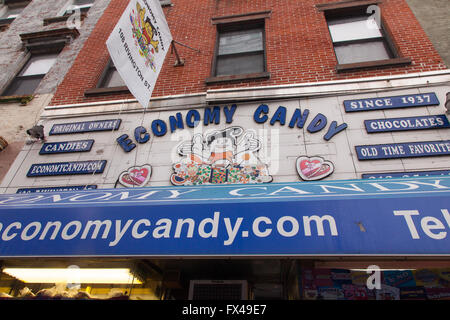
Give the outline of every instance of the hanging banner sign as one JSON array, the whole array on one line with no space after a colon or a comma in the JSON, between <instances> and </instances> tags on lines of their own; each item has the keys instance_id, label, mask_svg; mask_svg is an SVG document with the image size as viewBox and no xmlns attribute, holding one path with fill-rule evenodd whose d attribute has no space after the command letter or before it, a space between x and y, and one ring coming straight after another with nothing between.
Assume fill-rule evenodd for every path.
<instances>
[{"instance_id":1,"label":"hanging banner sign","mask_svg":"<svg viewBox=\"0 0 450 320\"><path fill-rule=\"evenodd\" d=\"M86 152L91 150L94 140L82 140L78 141L59 142L49 143L44 143L39 153L40 155L47 154L70 153L77 152Z\"/></svg>"},{"instance_id":2,"label":"hanging banner sign","mask_svg":"<svg viewBox=\"0 0 450 320\"><path fill-rule=\"evenodd\" d=\"M16 193L20 194L33 193L43 193L58 192L73 191L88 190L97 189L97 185L84 185L82 186L66 186L56 187L36 188L22 188L17 190Z\"/></svg>"},{"instance_id":3,"label":"hanging banner sign","mask_svg":"<svg viewBox=\"0 0 450 320\"><path fill-rule=\"evenodd\" d=\"M366 174L362 174L362 178L365 179L372 179L393 178L409 178L413 177L430 176L435 176L444 175L442 176L450 175L450 170L436 170L434 171L427 171L405 172L398 172L386 173Z\"/></svg>"},{"instance_id":4,"label":"hanging banner sign","mask_svg":"<svg viewBox=\"0 0 450 320\"><path fill-rule=\"evenodd\" d=\"M450 177L409 179L361 180L283 183L243 186L238 185L190 187L162 187L98 190L41 194L0 194L0 257L104 257L233 256L344 256L369 255L446 256L450 255Z\"/></svg>"},{"instance_id":5,"label":"hanging banner sign","mask_svg":"<svg viewBox=\"0 0 450 320\"><path fill-rule=\"evenodd\" d=\"M365 120L364 122L366 129L368 133L382 132L405 131L416 130L435 129L439 129L450 128L450 124L446 116L447 115L434 115L430 116L409 117L401 118L382 119L370 120Z\"/></svg>"},{"instance_id":6,"label":"hanging banner sign","mask_svg":"<svg viewBox=\"0 0 450 320\"><path fill-rule=\"evenodd\" d=\"M91 174L98 173L102 173L106 166L107 160L95 160L93 161L83 161L69 162L51 163L33 164L30 168L27 174L27 177L52 176L59 175Z\"/></svg>"},{"instance_id":7,"label":"hanging banner sign","mask_svg":"<svg viewBox=\"0 0 450 320\"><path fill-rule=\"evenodd\" d=\"M81 122L58 124L53 125L52 129L50 130L49 135L57 135L77 133L93 132L102 131L111 131L119 129L121 123L121 119L114 119L110 120L104 120Z\"/></svg>"},{"instance_id":8,"label":"hanging banner sign","mask_svg":"<svg viewBox=\"0 0 450 320\"><path fill-rule=\"evenodd\" d=\"M345 100L344 102L345 112L354 112L376 110L390 109L410 107L435 106L439 105L439 101L435 93L427 93L423 94L418 94L398 96L376 98L372 98L352 100Z\"/></svg>"},{"instance_id":9,"label":"hanging banner sign","mask_svg":"<svg viewBox=\"0 0 450 320\"><path fill-rule=\"evenodd\" d=\"M444 141L416 142L391 144L369 145L355 146L357 154L359 160L393 159L398 158L409 158L435 156L450 155L450 140Z\"/></svg>"},{"instance_id":10,"label":"hanging banner sign","mask_svg":"<svg viewBox=\"0 0 450 320\"><path fill-rule=\"evenodd\" d=\"M131 0L108 39L106 44L112 60L117 70L132 94L144 108L148 107L150 98L160 72L167 52L172 41L172 37L162 9L159 1L155 0Z\"/></svg>"}]
</instances>

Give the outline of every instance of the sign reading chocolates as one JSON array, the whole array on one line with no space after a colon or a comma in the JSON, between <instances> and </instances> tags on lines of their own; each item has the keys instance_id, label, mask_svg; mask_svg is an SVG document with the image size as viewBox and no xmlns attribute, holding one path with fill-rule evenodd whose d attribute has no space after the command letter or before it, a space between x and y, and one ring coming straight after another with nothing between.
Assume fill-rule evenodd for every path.
<instances>
[{"instance_id":1,"label":"sign reading chocolates","mask_svg":"<svg viewBox=\"0 0 450 320\"><path fill-rule=\"evenodd\" d=\"M357 154L359 160L395 159L396 158L409 158L433 156L450 155L450 140L443 141L415 142L390 144L370 145L355 146Z\"/></svg>"},{"instance_id":2,"label":"sign reading chocolates","mask_svg":"<svg viewBox=\"0 0 450 320\"><path fill-rule=\"evenodd\" d=\"M22 188L17 190L16 193L20 194L33 193L41 193L60 192L71 191L90 190L97 189L97 185L81 185L79 186L64 186L56 187L34 188Z\"/></svg>"},{"instance_id":3,"label":"sign reading chocolates","mask_svg":"<svg viewBox=\"0 0 450 320\"><path fill-rule=\"evenodd\" d=\"M380 119L372 120L365 120L364 122L366 129L368 133L384 132L403 131L417 130L434 129L439 129L450 128L450 124L446 116L447 115L434 115L430 116L407 117L401 118Z\"/></svg>"},{"instance_id":4,"label":"sign reading chocolates","mask_svg":"<svg viewBox=\"0 0 450 320\"><path fill-rule=\"evenodd\" d=\"M39 153L40 155L47 154L70 153L75 152L86 152L91 150L94 140L82 140L78 141L58 142L48 143L44 143Z\"/></svg>"},{"instance_id":5,"label":"sign reading chocolates","mask_svg":"<svg viewBox=\"0 0 450 320\"><path fill-rule=\"evenodd\" d=\"M91 160L89 161L61 162L59 163L51 163L33 164L30 168L27 174L27 177L52 176L59 175L89 174L94 174L103 172L106 166L107 160Z\"/></svg>"},{"instance_id":6,"label":"sign reading chocolates","mask_svg":"<svg viewBox=\"0 0 450 320\"><path fill-rule=\"evenodd\" d=\"M50 130L49 135L55 135L68 134L79 133L116 130L120 127L121 119L112 119L110 120L105 120L91 121L70 123L58 124L53 125L52 129Z\"/></svg>"},{"instance_id":7,"label":"sign reading chocolates","mask_svg":"<svg viewBox=\"0 0 450 320\"><path fill-rule=\"evenodd\" d=\"M439 101L435 93L426 93L424 94L417 94L398 96L385 97L375 98L371 98L351 100L345 100L344 102L345 112L354 112L376 110L390 109L412 107L435 106L439 105Z\"/></svg>"}]
</instances>

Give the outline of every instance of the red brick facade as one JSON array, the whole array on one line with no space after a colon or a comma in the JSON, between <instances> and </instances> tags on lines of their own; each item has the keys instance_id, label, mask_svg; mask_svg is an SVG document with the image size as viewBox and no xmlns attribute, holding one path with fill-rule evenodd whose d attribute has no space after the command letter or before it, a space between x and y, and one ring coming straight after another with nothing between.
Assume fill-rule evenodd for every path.
<instances>
[{"instance_id":1,"label":"red brick facade","mask_svg":"<svg viewBox=\"0 0 450 320\"><path fill-rule=\"evenodd\" d=\"M324 13L318 10L314 5L336 2L335 0L172 0L173 6L163 8L174 39L193 48L199 49L200 53L178 45L177 49L180 55L186 61L183 67L174 67L175 55L169 52L152 97L204 92L209 89L278 85L309 82L314 82L422 72L445 69L443 62L408 6L405 0L384 0L379 4L387 27L401 56L412 59L412 64L405 66L387 67L339 73L336 72L336 58ZM210 18L264 11L270 10L271 14L265 23L266 39L267 70L271 75L269 79L207 85L204 80L210 76L216 36L216 26L212 24ZM93 31L66 77L59 87L51 103L57 105L134 98L129 94L109 94L86 98L84 95L85 90L95 88L109 59L105 43L108 37L128 3L126 0L112 0L109 6Z\"/></svg>"}]
</instances>

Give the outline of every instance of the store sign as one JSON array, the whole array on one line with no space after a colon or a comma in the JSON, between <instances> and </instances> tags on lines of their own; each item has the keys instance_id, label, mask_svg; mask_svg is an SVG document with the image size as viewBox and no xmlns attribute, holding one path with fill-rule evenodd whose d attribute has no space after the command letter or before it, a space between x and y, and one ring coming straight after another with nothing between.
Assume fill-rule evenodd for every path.
<instances>
[{"instance_id":1,"label":"store sign","mask_svg":"<svg viewBox=\"0 0 450 320\"><path fill-rule=\"evenodd\" d=\"M44 143L41 148L39 154L43 155L46 154L71 153L76 152L86 152L91 150L94 140L81 140L79 141L57 142L48 143Z\"/></svg>"},{"instance_id":2,"label":"store sign","mask_svg":"<svg viewBox=\"0 0 450 320\"><path fill-rule=\"evenodd\" d=\"M129 188L138 187L144 187L149 181L152 173L152 169L150 165L144 165L142 166L136 166L132 167L125 171L121 173L119 177L118 182L122 185Z\"/></svg>"},{"instance_id":3,"label":"store sign","mask_svg":"<svg viewBox=\"0 0 450 320\"><path fill-rule=\"evenodd\" d=\"M111 131L119 129L121 123L121 119L113 119L111 120L101 120L95 121L77 122L71 123L57 124L53 125L48 135L57 135L68 134L81 133L103 131Z\"/></svg>"},{"instance_id":4,"label":"store sign","mask_svg":"<svg viewBox=\"0 0 450 320\"><path fill-rule=\"evenodd\" d=\"M362 174L362 178L365 179L373 179L394 178L410 178L414 177L431 176L447 175L448 177L450 174L450 170L436 170L432 171L426 171L404 172L394 172L386 173L366 174Z\"/></svg>"},{"instance_id":5,"label":"store sign","mask_svg":"<svg viewBox=\"0 0 450 320\"><path fill-rule=\"evenodd\" d=\"M174 185L195 185L214 184L237 183L241 184L258 183L266 183L271 182L273 178L269 173L267 164L261 161L257 154L261 147L261 142L257 139L256 134L253 130L245 130L238 126L227 128L223 130L216 130L204 135L198 133L190 140L182 142L177 148L179 153L183 158L172 166L174 171L169 181Z\"/></svg>"},{"instance_id":6,"label":"store sign","mask_svg":"<svg viewBox=\"0 0 450 320\"><path fill-rule=\"evenodd\" d=\"M106 166L107 160L92 160L90 161L61 162L57 163L49 163L33 164L30 168L27 174L27 177L53 176L58 175L64 175L87 174L93 174L102 173Z\"/></svg>"},{"instance_id":7,"label":"store sign","mask_svg":"<svg viewBox=\"0 0 450 320\"><path fill-rule=\"evenodd\" d=\"M431 116L408 117L402 118L381 119L373 120L365 120L364 122L366 129L368 133L382 132L405 131L416 130L435 129L439 129L450 128L450 124L446 116L447 115L435 115Z\"/></svg>"},{"instance_id":8,"label":"store sign","mask_svg":"<svg viewBox=\"0 0 450 320\"><path fill-rule=\"evenodd\" d=\"M140 104L146 108L148 107L150 98L163 65L165 57L173 40L163 11L159 1L153 0L131 0L114 29L110 35L106 43L111 58L117 70L132 94L138 100Z\"/></svg>"},{"instance_id":9,"label":"store sign","mask_svg":"<svg viewBox=\"0 0 450 320\"><path fill-rule=\"evenodd\" d=\"M330 175L334 172L334 166L332 162L326 160L321 157L315 156L317 157L309 157L303 156L296 159L296 168L299 175L303 180L307 181L320 180Z\"/></svg>"},{"instance_id":10,"label":"store sign","mask_svg":"<svg viewBox=\"0 0 450 320\"><path fill-rule=\"evenodd\" d=\"M186 128L194 128L203 123L204 127L213 123L217 125L221 123L221 119L225 118L225 124L232 124L237 107L236 103L231 105L222 107L216 106L212 108L206 107L201 111L194 109L189 110L183 118L181 111L168 117L168 121L161 119L156 119L151 122L150 129L140 126L134 129L134 137L135 143L126 133L115 139L125 152L129 152L136 148L136 142L140 144L147 143L150 139L150 132L156 137L161 137L165 135L170 131L170 133ZM286 107L279 106L273 114L269 117L270 111L269 105L261 104L255 110L253 116L256 123L263 124L268 121L272 126L276 124L283 126L287 125L290 128L297 128L302 129L306 124L309 118L309 109L302 110L298 108L289 116ZM323 137L326 141L331 140L334 136L348 128L346 123L338 124L338 121L333 121L328 125L328 118L324 115L320 113L313 117L306 127L306 130L310 133L322 132L328 126Z\"/></svg>"},{"instance_id":11,"label":"store sign","mask_svg":"<svg viewBox=\"0 0 450 320\"><path fill-rule=\"evenodd\" d=\"M450 255L450 177L441 176L409 179L361 180L278 183L259 185L236 185L110 189L42 194L0 194L0 258L13 257L115 257L240 256L307 256L311 255L368 256L398 255L417 256L433 256Z\"/></svg>"},{"instance_id":12,"label":"store sign","mask_svg":"<svg viewBox=\"0 0 450 320\"><path fill-rule=\"evenodd\" d=\"M439 101L435 93L427 93L423 94L414 94L410 95L396 96L376 98L372 98L352 100L345 100L344 102L345 112L354 112L375 110L379 110L401 108L412 107L435 106L439 105Z\"/></svg>"},{"instance_id":13,"label":"store sign","mask_svg":"<svg viewBox=\"0 0 450 320\"><path fill-rule=\"evenodd\" d=\"M22 188L17 190L16 193L20 194L27 193L43 193L58 192L73 191L88 190L97 189L97 185L81 185L79 186L64 186L56 187L34 188Z\"/></svg>"},{"instance_id":14,"label":"store sign","mask_svg":"<svg viewBox=\"0 0 450 320\"><path fill-rule=\"evenodd\" d=\"M364 145L355 147L357 154L359 160L394 159L399 158L409 158L422 157L435 156L450 155L450 140L443 141L416 142L404 143L387 144L373 145Z\"/></svg>"}]
</instances>

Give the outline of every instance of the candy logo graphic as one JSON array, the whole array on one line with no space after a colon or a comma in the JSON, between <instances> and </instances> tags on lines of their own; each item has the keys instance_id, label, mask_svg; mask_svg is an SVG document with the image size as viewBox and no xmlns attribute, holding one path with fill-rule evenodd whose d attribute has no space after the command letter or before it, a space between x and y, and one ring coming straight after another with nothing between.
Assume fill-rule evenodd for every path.
<instances>
[{"instance_id":1,"label":"candy logo graphic","mask_svg":"<svg viewBox=\"0 0 450 320\"><path fill-rule=\"evenodd\" d=\"M242 127L230 127L226 129L212 132L204 135L200 134L194 135L193 139L188 141L182 142L178 147L178 153L184 158L173 165L174 172L170 179L171 183L175 185L229 184L267 183L272 181L272 177L268 171L267 165L259 159L257 152L261 147L260 141L255 138L255 132L251 130L244 131Z\"/></svg>"},{"instance_id":2,"label":"candy logo graphic","mask_svg":"<svg viewBox=\"0 0 450 320\"><path fill-rule=\"evenodd\" d=\"M332 174L334 170L334 166L332 162L324 160L323 158L317 156L315 157L310 157L302 156L297 159L296 164L296 168L299 175L302 179L307 181L318 180L322 179Z\"/></svg>"},{"instance_id":3,"label":"candy logo graphic","mask_svg":"<svg viewBox=\"0 0 450 320\"><path fill-rule=\"evenodd\" d=\"M132 29L133 37L135 40L135 45L139 48L139 52L142 57L145 58L145 65L151 69L156 72L155 57L154 58L155 52L158 53L159 41L153 39L159 34L157 30L151 22L150 18L146 14L146 9L144 8L137 2L136 6L136 10L133 9L130 15L130 20L132 25Z\"/></svg>"},{"instance_id":4,"label":"candy logo graphic","mask_svg":"<svg viewBox=\"0 0 450 320\"><path fill-rule=\"evenodd\" d=\"M121 173L119 177L119 183L124 186L129 188L136 187L141 187L146 185L150 179L152 170L150 165L142 165L144 166L132 167L126 171Z\"/></svg>"}]
</instances>

